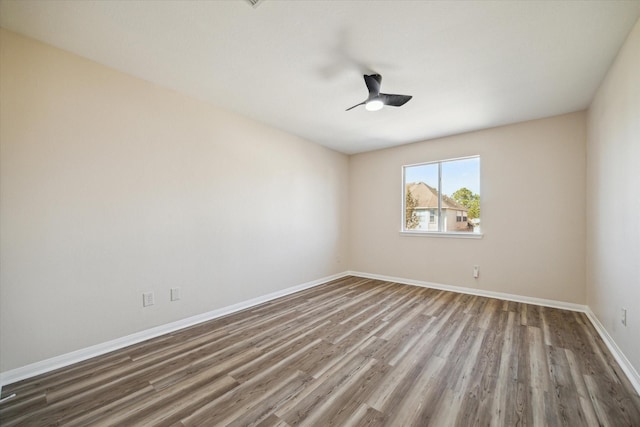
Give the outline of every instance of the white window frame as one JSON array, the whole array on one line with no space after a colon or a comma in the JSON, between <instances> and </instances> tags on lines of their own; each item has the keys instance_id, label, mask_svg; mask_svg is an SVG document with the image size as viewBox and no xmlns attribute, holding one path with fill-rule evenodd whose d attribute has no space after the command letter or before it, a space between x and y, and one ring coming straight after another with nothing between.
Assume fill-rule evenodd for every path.
<instances>
[{"instance_id":1,"label":"white window frame","mask_svg":"<svg viewBox=\"0 0 640 427\"><path fill-rule=\"evenodd\" d=\"M444 220L442 210L442 163L477 158L480 163L480 155L470 155L470 156L454 158L404 165L401 168L401 180L402 188L401 192L402 198L400 219L401 223L400 234L404 236L418 236L439 237L452 238L475 239L480 239L484 236L482 232L442 231L412 230L405 229L406 223L406 195L405 168L434 164L438 164L438 207L436 212L438 220L438 230L444 230ZM482 180L480 176L480 187L482 187ZM481 207L480 211L483 212L482 207L482 197L481 200Z\"/></svg>"}]
</instances>

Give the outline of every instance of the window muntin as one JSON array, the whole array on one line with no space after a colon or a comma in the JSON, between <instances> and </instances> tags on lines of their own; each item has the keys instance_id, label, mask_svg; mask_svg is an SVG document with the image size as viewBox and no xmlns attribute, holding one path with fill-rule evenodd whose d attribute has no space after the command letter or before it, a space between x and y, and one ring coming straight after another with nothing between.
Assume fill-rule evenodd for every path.
<instances>
[{"instance_id":1,"label":"window muntin","mask_svg":"<svg viewBox=\"0 0 640 427\"><path fill-rule=\"evenodd\" d=\"M467 234L474 233L480 233L480 160L478 156L403 166L403 218L402 231L413 232L461 233Z\"/></svg>"}]
</instances>

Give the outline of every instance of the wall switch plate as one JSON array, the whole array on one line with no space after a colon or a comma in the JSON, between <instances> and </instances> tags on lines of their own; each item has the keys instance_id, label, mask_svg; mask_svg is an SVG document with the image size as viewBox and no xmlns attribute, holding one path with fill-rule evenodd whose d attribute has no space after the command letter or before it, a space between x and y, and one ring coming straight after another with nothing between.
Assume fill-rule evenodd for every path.
<instances>
[{"instance_id":1,"label":"wall switch plate","mask_svg":"<svg viewBox=\"0 0 640 427\"><path fill-rule=\"evenodd\" d=\"M153 305L154 305L154 296L153 292L146 292L148 293L143 293L143 307L147 307Z\"/></svg>"},{"instance_id":2,"label":"wall switch plate","mask_svg":"<svg viewBox=\"0 0 640 427\"><path fill-rule=\"evenodd\" d=\"M622 325L627 326L627 310L626 308L622 308L621 311L621 321Z\"/></svg>"},{"instance_id":3,"label":"wall switch plate","mask_svg":"<svg viewBox=\"0 0 640 427\"><path fill-rule=\"evenodd\" d=\"M171 288L170 293L170 299L171 301L175 301L180 300L180 288Z\"/></svg>"},{"instance_id":4,"label":"wall switch plate","mask_svg":"<svg viewBox=\"0 0 640 427\"><path fill-rule=\"evenodd\" d=\"M478 278L479 276L479 266L477 265L476 264L473 268L473 276L474 278Z\"/></svg>"}]
</instances>

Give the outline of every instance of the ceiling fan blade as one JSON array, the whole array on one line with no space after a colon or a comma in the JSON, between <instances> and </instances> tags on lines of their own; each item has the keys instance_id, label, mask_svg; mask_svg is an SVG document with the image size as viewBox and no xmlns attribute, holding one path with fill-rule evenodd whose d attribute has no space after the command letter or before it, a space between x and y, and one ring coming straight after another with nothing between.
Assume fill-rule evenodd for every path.
<instances>
[{"instance_id":1,"label":"ceiling fan blade","mask_svg":"<svg viewBox=\"0 0 640 427\"><path fill-rule=\"evenodd\" d=\"M381 93L379 96L382 101L385 105L394 106L398 107L403 105L411 99L412 99L412 96L406 95L389 94L385 94Z\"/></svg>"},{"instance_id":2,"label":"ceiling fan blade","mask_svg":"<svg viewBox=\"0 0 640 427\"><path fill-rule=\"evenodd\" d=\"M380 91L381 79L381 75L377 74L371 75L364 75L364 80L369 92L370 97L377 96Z\"/></svg>"},{"instance_id":3,"label":"ceiling fan blade","mask_svg":"<svg viewBox=\"0 0 640 427\"><path fill-rule=\"evenodd\" d=\"M346 109L345 111L348 111L358 106L363 105L367 102L365 101L362 102L351 107Z\"/></svg>"},{"instance_id":4,"label":"ceiling fan blade","mask_svg":"<svg viewBox=\"0 0 640 427\"><path fill-rule=\"evenodd\" d=\"M413 97L408 95L388 94L380 93L381 75L377 74L372 74L370 75L364 75L364 80L369 92L369 96L366 100L345 110L348 111L360 105L367 105L367 110L374 111L379 110L384 105L394 106L398 107L403 105Z\"/></svg>"}]
</instances>

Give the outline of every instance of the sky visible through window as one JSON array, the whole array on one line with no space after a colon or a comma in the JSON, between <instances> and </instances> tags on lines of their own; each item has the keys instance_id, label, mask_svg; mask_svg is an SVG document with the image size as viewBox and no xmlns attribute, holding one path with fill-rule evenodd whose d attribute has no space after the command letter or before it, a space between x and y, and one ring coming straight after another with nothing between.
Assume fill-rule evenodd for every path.
<instances>
[{"instance_id":1,"label":"sky visible through window","mask_svg":"<svg viewBox=\"0 0 640 427\"><path fill-rule=\"evenodd\" d=\"M480 194L480 185L479 181L480 175L480 161L478 157L442 162L442 190L444 194L450 196L458 189L465 187L476 194ZM427 164L405 167L405 183L418 182L424 182L432 186L437 186L437 175L438 173L437 164Z\"/></svg>"}]
</instances>

